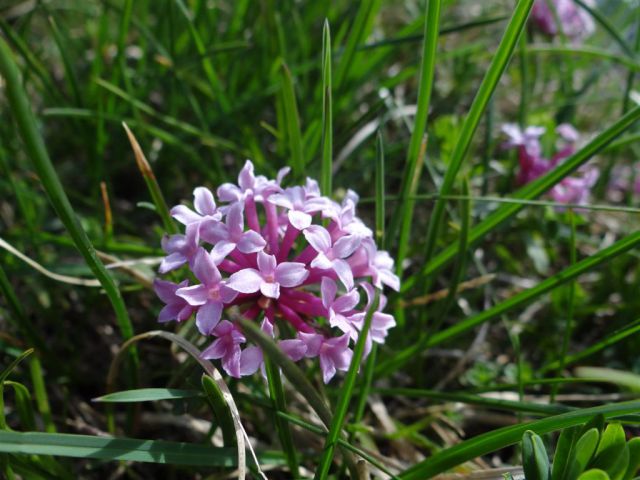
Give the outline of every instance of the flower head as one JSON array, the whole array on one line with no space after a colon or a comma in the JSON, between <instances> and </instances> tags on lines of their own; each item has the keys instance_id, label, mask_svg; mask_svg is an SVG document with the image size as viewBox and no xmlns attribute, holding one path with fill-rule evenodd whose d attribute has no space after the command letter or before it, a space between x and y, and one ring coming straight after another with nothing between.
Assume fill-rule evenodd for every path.
<instances>
[{"instance_id":1,"label":"flower head","mask_svg":"<svg viewBox=\"0 0 640 480\"><path fill-rule=\"evenodd\" d=\"M595 30L595 24L590 14L582 8L573 0L536 0L532 9L531 18L540 31L550 36L556 36L560 30L568 38L574 42L578 42L592 34ZM587 0L584 2L591 6L593 2Z\"/></svg>"},{"instance_id":2,"label":"flower head","mask_svg":"<svg viewBox=\"0 0 640 480\"><path fill-rule=\"evenodd\" d=\"M506 148L518 148L519 167L517 181L520 185L528 183L547 173L575 153L576 144L580 136L574 127L568 124L561 124L556 129L559 145L556 151L550 159L544 158L540 138L546 130L542 127L531 126L522 131L518 126L511 124L502 126L502 130L509 139L502 145ZM599 170L592 166L583 166L578 169L575 175L563 179L550 190L549 195L558 203L587 204L591 189L595 184L599 175Z\"/></svg>"},{"instance_id":3,"label":"flower head","mask_svg":"<svg viewBox=\"0 0 640 480\"><path fill-rule=\"evenodd\" d=\"M190 286L186 280L178 284L157 280L155 286L157 294L167 304L161 312L160 321L184 320L195 312L198 331L214 340L202 353L203 358L220 360L226 372L235 377L252 374L263 364L263 353L257 346L249 344L234 316L224 314L227 308L235 306L245 319L260 321L262 330L275 339L282 350L293 360L317 357L326 383L339 371L348 369L352 356L351 347L358 339L376 289L381 290L386 285L398 290L401 282L393 272L394 262L388 253L377 249L372 232L356 215L358 196L350 190L341 204L321 195L317 181L307 178L305 185L282 188L281 183L289 169L280 170L276 181L255 174L253 164L247 160L238 177L238 184L227 183L217 188L217 200L209 189L200 186L194 190L194 209L184 206L173 207L172 215L185 226L185 233L169 237L162 242L167 255L159 271L164 273L186 265L200 283ZM378 310L372 313L372 324L365 344L367 354L373 341L381 343L395 323L392 316L382 313L384 296L380 295L381 300ZM363 288L369 298L366 303L359 292Z\"/></svg>"}]
</instances>

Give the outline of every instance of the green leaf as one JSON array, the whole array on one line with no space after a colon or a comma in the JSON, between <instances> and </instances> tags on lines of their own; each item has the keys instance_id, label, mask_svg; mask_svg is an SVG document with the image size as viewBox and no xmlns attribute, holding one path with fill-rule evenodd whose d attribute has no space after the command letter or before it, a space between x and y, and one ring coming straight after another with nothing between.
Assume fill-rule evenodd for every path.
<instances>
[{"instance_id":1,"label":"green leaf","mask_svg":"<svg viewBox=\"0 0 640 480\"><path fill-rule=\"evenodd\" d=\"M568 480L575 480L585 470L597 448L600 437L599 431L595 428L591 428L580 437L576 443L573 457L570 461L568 472L566 478Z\"/></svg>"},{"instance_id":2,"label":"green leaf","mask_svg":"<svg viewBox=\"0 0 640 480\"><path fill-rule=\"evenodd\" d=\"M633 479L637 472L640 467L640 437L637 437L630 440L627 445L629 452L629 464L627 468L626 472L623 477L623 480L629 480Z\"/></svg>"},{"instance_id":3,"label":"green leaf","mask_svg":"<svg viewBox=\"0 0 640 480\"><path fill-rule=\"evenodd\" d=\"M210 404L216 419L222 430L224 445L229 446L236 444L236 433L234 424L230 409L225 399L222 391L213 378L206 374L203 374L201 380L206 397Z\"/></svg>"},{"instance_id":4,"label":"green leaf","mask_svg":"<svg viewBox=\"0 0 640 480\"><path fill-rule=\"evenodd\" d=\"M526 24L527 18L535 0L519 0L499 45L466 117L440 189L440 195L447 195L451 193L455 179L464 161L470 147L472 139L494 91L511 58L515 46ZM445 203L444 199L440 198L435 203L429 222L426 234L424 261L431 263L444 213Z\"/></svg>"},{"instance_id":5,"label":"green leaf","mask_svg":"<svg viewBox=\"0 0 640 480\"><path fill-rule=\"evenodd\" d=\"M582 409L527 423L502 428L482 434L439 452L404 471L399 477L404 480L419 480L436 475L465 462L520 442L525 431L530 430L540 435L546 433L581 424L596 415L602 414L606 418L616 417L634 413L640 412L640 401L633 401Z\"/></svg>"},{"instance_id":6,"label":"green leaf","mask_svg":"<svg viewBox=\"0 0 640 480\"><path fill-rule=\"evenodd\" d=\"M522 440L522 449L523 467L526 480L548 480L550 476L550 468L548 456L544 445L540 436L531 431L526 431Z\"/></svg>"},{"instance_id":7,"label":"green leaf","mask_svg":"<svg viewBox=\"0 0 640 480\"><path fill-rule=\"evenodd\" d=\"M196 390L188 390L164 388L143 388L116 392L92 399L94 402L113 403L120 403L139 402L152 401L169 400L198 397L203 394Z\"/></svg>"},{"instance_id":8,"label":"green leaf","mask_svg":"<svg viewBox=\"0 0 640 480\"><path fill-rule=\"evenodd\" d=\"M321 191L323 195L330 197L333 190L332 186L333 166L333 123L332 100L332 70L331 37L329 22L326 18L323 26L322 47L322 144L321 185Z\"/></svg>"},{"instance_id":9,"label":"green leaf","mask_svg":"<svg viewBox=\"0 0 640 480\"><path fill-rule=\"evenodd\" d=\"M640 375L631 372L602 367L594 367L587 366L583 367L577 367L575 370L576 377L597 379L599 381L605 382L628 388L634 392L640 392Z\"/></svg>"},{"instance_id":10,"label":"green leaf","mask_svg":"<svg viewBox=\"0 0 640 480\"><path fill-rule=\"evenodd\" d=\"M578 426L569 428L563 430L560 435L556 447L553 462L553 466L551 476L551 480L563 480L576 442L578 438L579 428Z\"/></svg>"},{"instance_id":11,"label":"green leaf","mask_svg":"<svg viewBox=\"0 0 640 480\"><path fill-rule=\"evenodd\" d=\"M578 480L610 480L609 475L605 471L598 469L590 469L579 475Z\"/></svg>"},{"instance_id":12,"label":"green leaf","mask_svg":"<svg viewBox=\"0 0 640 480\"><path fill-rule=\"evenodd\" d=\"M282 96L284 109L286 128L291 158L291 163L294 174L297 178L303 178L305 164L304 157L301 130L295 91L292 76L290 71L284 62L280 66L281 72Z\"/></svg>"},{"instance_id":13,"label":"green leaf","mask_svg":"<svg viewBox=\"0 0 640 480\"><path fill-rule=\"evenodd\" d=\"M108 460L123 460L178 465L232 467L237 466L236 448L216 448L204 445L170 441L104 437L69 434L54 434L35 432L16 432L0 431L0 452L33 455L47 455ZM257 454L262 464L282 465L283 460L280 454L269 452L263 452Z\"/></svg>"},{"instance_id":14,"label":"green leaf","mask_svg":"<svg viewBox=\"0 0 640 480\"><path fill-rule=\"evenodd\" d=\"M603 470L607 472L612 480L619 480L626 472L629 461L629 451L626 444L626 437L623 427L618 423L611 423L606 428L602 436L596 452L595 457L589 465L590 467Z\"/></svg>"}]
</instances>

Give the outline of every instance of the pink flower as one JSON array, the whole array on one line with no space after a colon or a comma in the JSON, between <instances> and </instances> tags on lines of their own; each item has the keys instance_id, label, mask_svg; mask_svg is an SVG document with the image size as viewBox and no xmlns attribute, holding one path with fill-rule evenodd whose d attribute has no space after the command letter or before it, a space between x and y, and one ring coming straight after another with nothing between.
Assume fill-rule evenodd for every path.
<instances>
[{"instance_id":1,"label":"pink flower","mask_svg":"<svg viewBox=\"0 0 640 480\"><path fill-rule=\"evenodd\" d=\"M236 377L252 374L263 365L263 353L257 346L248 344L238 323L223 318L226 308L235 307L245 319L261 321L261 327L293 361L318 356L325 383L339 371L347 370L352 358L351 344L358 341L366 312L371 307L371 293L385 285L399 290L400 280L393 272L395 263L388 253L376 249L372 231L356 216L357 194L349 190L341 205L321 195L317 181L307 178L305 185L283 189L280 185L289 169L282 169L275 181L255 174L253 164L247 160L238 177L238 185L227 183L217 188L218 205L210 190L200 187L194 190L194 211L185 206L174 207L172 213L185 227L185 233L163 239L163 247L168 254L159 269L162 274L186 264L200 283L190 286L186 280L178 284L157 280L156 291L166 305L161 312L160 321L184 320L195 312L197 329L204 335L212 337L213 343L202 352L204 358L220 360L227 374ZM372 341L382 341L394 321L391 315L374 312L372 328L366 340L367 353ZM354 285L357 280L367 291L369 302L365 305Z\"/></svg>"},{"instance_id":2,"label":"pink flower","mask_svg":"<svg viewBox=\"0 0 640 480\"><path fill-rule=\"evenodd\" d=\"M580 41L592 34L595 30L595 25L591 15L572 0L538 0L534 4L531 14L531 18L535 25L544 33L551 36L557 35L558 31L558 23L562 32L571 40L575 43ZM549 8L547 1L551 3L556 12ZM590 6L594 6L592 1L584 1Z\"/></svg>"},{"instance_id":3,"label":"pink flower","mask_svg":"<svg viewBox=\"0 0 640 480\"><path fill-rule=\"evenodd\" d=\"M557 150L550 160L543 157L540 138L544 132L544 127L528 127L523 131L515 125L507 124L502 127L502 131L506 134L509 139L503 146L507 148L518 148L519 162L519 169L517 179L518 184L526 184L547 173L575 153L576 144L580 136L573 126L566 124L559 125L556 129L556 133L561 141ZM579 169L576 175L565 178L551 189L548 194L558 203L587 204L591 189L595 184L599 175L598 168L586 166Z\"/></svg>"}]
</instances>

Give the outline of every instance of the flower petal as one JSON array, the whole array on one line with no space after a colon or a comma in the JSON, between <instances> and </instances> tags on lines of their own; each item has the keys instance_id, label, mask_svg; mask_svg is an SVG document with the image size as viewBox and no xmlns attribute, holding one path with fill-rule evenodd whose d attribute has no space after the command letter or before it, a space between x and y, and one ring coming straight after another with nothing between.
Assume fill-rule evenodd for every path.
<instances>
[{"instance_id":1,"label":"flower petal","mask_svg":"<svg viewBox=\"0 0 640 480\"><path fill-rule=\"evenodd\" d=\"M187 263L188 260L182 253L176 252L172 253L163 259L160 265L158 270L160 274L164 274L177 268Z\"/></svg>"},{"instance_id":2,"label":"flower petal","mask_svg":"<svg viewBox=\"0 0 640 480\"><path fill-rule=\"evenodd\" d=\"M222 240L215 245L211 252L211 257L214 263L219 265L236 247L235 243L231 241Z\"/></svg>"},{"instance_id":3,"label":"flower petal","mask_svg":"<svg viewBox=\"0 0 640 480\"><path fill-rule=\"evenodd\" d=\"M260 290L263 295L269 298L278 299L280 295L280 284L276 282L272 283L263 282L260 286Z\"/></svg>"},{"instance_id":4,"label":"flower petal","mask_svg":"<svg viewBox=\"0 0 640 480\"><path fill-rule=\"evenodd\" d=\"M263 275L274 275L276 270L277 261L275 256L262 252L258 252L257 259L258 268Z\"/></svg>"},{"instance_id":5,"label":"flower petal","mask_svg":"<svg viewBox=\"0 0 640 480\"><path fill-rule=\"evenodd\" d=\"M246 347L241 353L240 360L240 375L243 376L250 375L256 372L260 367L263 361L263 355L261 349L256 346Z\"/></svg>"},{"instance_id":6,"label":"flower petal","mask_svg":"<svg viewBox=\"0 0 640 480\"><path fill-rule=\"evenodd\" d=\"M194 206L197 212L203 215L207 215L212 216L216 214L216 204L212 192L208 188L204 187L198 187L193 191L194 199Z\"/></svg>"},{"instance_id":7,"label":"flower petal","mask_svg":"<svg viewBox=\"0 0 640 480\"><path fill-rule=\"evenodd\" d=\"M335 300L333 307L335 311L340 312L346 312L354 309L360 300L360 296L358 292L354 289L342 296Z\"/></svg>"},{"instance_id":8,"label":"flower petal","mask_svg":"<svg viewBox=\"0 0 640 480\"><path fill-rule=\"evenodd\" d=\"M240 293L253 293L258 291L264 280L258 271L250 268L246 268L231 275L226 284L226 286Z\"/></svg>"},{"instance_id":9,"label":"flower petal","mask_svg":"<svg viewBox=\"0 0 640 480\"><path fill-rule=\"evenodd\" d=\"M204 248L200 247L196 253L192 267L193 272L198 279L204 284L209 285L215 284L220 282L221 276L213 258Z\"/></svg>"},{"instance_id":10,"label":"flower petal","mask_svg":"<svg viewBox=\"0 0 640 480\"><path fill-rule=\"evenodd\" d=\"M304 342L298 339L288 339L277 342L282 351L293 361L298 361L304 357L307 351L307 347Z\"/></svg>"},{"instance_id":11,"label":"flower petal","mask_svg":"<svg viewBox=\"0 0 640 480\"><path fill-rule=\"evenodd\" d=\"M201 216L189 208L183 205L179 205L172 208L170 212L172 216L182 224L186 225L197 222L201 220Z\"/></svg>"},{"instance_id":12,"label":"flower petal","mask_svg":"<svg viewBox=\"0 0 640 480\"><path fill-rule=\"evenodd\" d=\"M238 250L243 253L254 253L262 251L266 245L266 241L259 233L252 230L249 230L242 235L237 245Z\"/></svg>"},{"instance_id":13,"label":"flower petal","mask_svg":"<svg viewBox=\"0 0 640 480\"><path fill-rule=\"evenodd\" d=\"M284 287L294 287L299 285L309 276L309 272L303 263L295 262L283 262L276 267L275 272L275 280Z\"/></svg>"},{"instance_id":14,"label":"flower petal","mask_svg":"<svg viewBox=\"0 0 640 480\"><path fill-rule=\"evenodd\" d=\"M351 290L354 285L353 274L350 265L346 261L339 259L335 259L332 263L333 269L347 290Z\"/></svg>"},{"instance_id":15,"label":"flower petal","mask_svg":"<svg viewBox=\"0 0 640 480\"><path fill-rule=\"evenodd\" d=\"M307 213L295 210L288 210L288 218L290 222L296 229L300 230L304 230L310 226L312 222L312 217Z\"/></svg>"},{"instance_id":16,"label":"flower petal","mask_svg":"<svg viewBox=\"0 0 640 480\"><path fill-rule=\"evenodd\" d=\"M308 242L316 251L321 252L327 252L331 247L331 238L327 230L321 226L317 225L312 225L307 228L302 232Z\"/></svg>"},{"instance_id":17,"label":"flower petal","mask_svg":"<svg viewBox=\"0 0 640 480\"><path fill-rule=\"evenodd\" d=\"M176 295L180 297L186 301L189 305L196 306L204 305L208 299L208 290L205 285L200 284L200 285L185 287L181 288L176 291Z\"/></svg>"},{"instance_id":18,"label":"flower petal","mask_svg":"<svg viewBox=\"0 0 640 480\"><path fill-rule=\"evenodd\" d=\"M158 322L163 323L173 320L176 320L182 309L182 305L178 304L169 304L162 308L158 318Z\"/></svg>"},{"instance_id":19,"label":"flower petal","mask_svg":"<svg viewBox=\"0 0 640 480\"><path fill-rule=\"evenodd\" d=\"M204 335L211 335L213 330L218 324L220 320L223 307L222 302L210 301L200 307L196 315L196 324L200 332Z\"/></svg>"},{"instance_id":20,"label":"flower petal","mask_svg":"<svg viewBox=\"0 0 640 480\"><path fill-rule=\"evenodd\" d=\"M287 209L294 209L293 204L289 198L284 194L278 193L274 193L276 194L271 194L268 198L268 202Z\"/></svg>"},{"instance_id":21,"label":"flower petal","mask_svg":"<svg viewBox=\"0 0 640 480\"><path fill-rule=\"evenodd\" d=\"M335 282L331 278L327 277L322 277L321 284L321 296L323 305L328 309L333 305L337 292L337 286Z\"/></svg>"},{"instance_id":22,"label":"flower petal","mask_svg":"<svg viewBox=\"0 0 640 480\"><path fill-rule=\"evenodd\" d=\"M333 245L332 249L336 258L346 258L349 256L357 249L361 242L361 238L355 235L346 235L337 240Z\"/></svg>"}]
</instances>

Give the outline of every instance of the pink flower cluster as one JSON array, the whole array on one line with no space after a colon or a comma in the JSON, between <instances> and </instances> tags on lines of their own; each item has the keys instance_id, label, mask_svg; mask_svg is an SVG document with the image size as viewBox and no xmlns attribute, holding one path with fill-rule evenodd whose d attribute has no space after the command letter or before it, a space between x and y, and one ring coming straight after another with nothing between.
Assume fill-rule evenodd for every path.
<instances>
[{"instance_id":1,"label":"pink flower cluster","mask_svg":"<svg viewBox=\"0 0 640 480\"><path fill-rule=\"evenodd\" d=\"M560 124L555 131L564 143L550 159L544 158L540 138L545 132L545 127L531 126L522 131L516 124L507 124L502 126L502 131L509 139L502 145L506 148L518 148L519 168L517 180L520 185L528 183L545 174L574 153L576 143L580 137L578 133L570 124ZM586 204L588 200L590 191L598 179L599 171L595 166L584 166L579 168L575 176L566 177L548 192L555 202L577 204Z\"/></svg>"},{"instance_id":2,"label":"pink flower cluster","mask_svg":"<svg viewBox=\"0 0 640 480\"><path fill-rule=\"evenodd\" d=\"M544 33L551 36L558 35L558 23L565 36L574 42L578 42L592 34L595 30L595 25L592 17L573 0L536 0L532 9L531 17L535 25ZM588 5L592 6L593 2L585 0ZM549 7L550 3L555 10L555 12Z\"/></svg>"},{"instance_id":3,"label":"pink flower cluster","mask_svg":"<svg viewBox=\"0 0 640 480\"><path fill-rule=\"evenodd\" d=\"M160 312L159 321L183 321L195 314L197 328L204 335L214 337L213 343L202 352L203 359L221 359L225 372L234 377L249 375L258 370L263 362L262 352L257 346L249 345L239 325L223 317L226 308L236 307L244 318L258 321L262 316L261 329L277 340L280 347L294 361L318 356L325 383L339 370L347 371L353 354L349 345L358 339L367 312L374 301L375 289L382 290L384 284L398 291L401 282L393 272L394 262L387 252L377 250L371 230L356 216L357 195L350 190L340 205L321 194L317 182L308 178L305 186L282 187L281 183L289 169L280 170L275 181L254 174L254 165L248 160L238 176L238 184L223 184L217 190L218 205L211 191L203 186L194 190L194 211L183 204L171 209L172 216L185 226L185 233L163 238L162 246L167 254L159 268L161 275L186 265L200 283L190 286L187 279L177 284L157 279L154 290L166 305ZM369 353L372 342L383 343L389 329L395 325L394 317L382 312L387 299L381 293L379 304L374 314L365 345L365 354Z\"/></svg>"}]
</instances>

